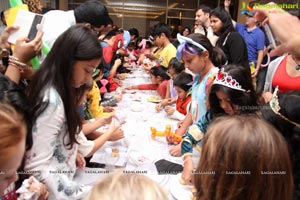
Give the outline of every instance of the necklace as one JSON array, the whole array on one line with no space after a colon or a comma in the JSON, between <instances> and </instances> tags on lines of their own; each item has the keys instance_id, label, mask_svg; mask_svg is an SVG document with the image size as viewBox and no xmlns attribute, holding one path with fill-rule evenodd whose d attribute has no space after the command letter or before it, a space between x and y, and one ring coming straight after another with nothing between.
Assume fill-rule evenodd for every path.
<instances>
[{"instance_id":1,"label":"necklace","mask_svg":"<svg viewBox=\"0 0 300 200\"><path fill-rule=\"evenodd\" d=\"M292 58L297 65L295 66L295 70L298 70L296 71L300 70L300 66L294 56L292 56Z\"/></svg>"}]
</instances>

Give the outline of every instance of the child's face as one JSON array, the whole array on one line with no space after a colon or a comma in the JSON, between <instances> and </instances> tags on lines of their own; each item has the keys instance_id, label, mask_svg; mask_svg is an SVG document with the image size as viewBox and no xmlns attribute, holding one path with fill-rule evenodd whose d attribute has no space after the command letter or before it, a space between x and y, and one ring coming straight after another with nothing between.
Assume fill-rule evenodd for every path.
<instances>
[{"instance_id":1,"label":"child's face","mask_svg":"<svg viewBox=\"0 0 300 200\"><path fill-rule=\"evenodd\" d=\"M130 45L127 47L129 51L133 51L134 50L134 46L132 45Z\"/></svg>"},{"instance_id":2,"label":"child's face","mask_svg":"<svg viewBox=\"0 0 300 200\"><path fill-rule=\"evenodd\" d=\"M0 173L0 193L2 196L3 191L12 183L18 180L18 176L16 172L20 165L24 154L25 148L25 137L24 137L21 142L20 142L12 147L9 147L2 152L1 151L1 155L5 153L6 160L2 159L1 160L1 164L0 171L4 173ZM23 131L24 131L23 135L25 136L25 125Z\"/></svg>"},{"instance_id":3,"label":"child's face","mask_svg":"<svg viewBox=\"0 0 300 200\"><path fill-rule=\"evenodd\" d=\"M160 83L159 82L158 77L156 77L152 74L150 72L150 77L151 83L156 84Z\"/></svg>"},{"instance_id":4,"label":"child's face","mask_svg":"<svg viewBox=\"0 0 300 200\"><path fill-rule=\"evenodd\" d=\"M82 61L76 61L74 65L73 78L73 87L78 88L87 82L88 80L92 80L92 74L94 70L100 63L101 59L92 59L94 60Z\"/></svg>"},{"instance_id":5,"label":"child's face","mask_svg":"<svg viewBox=\"0 0 300 200\"><path fill-rule=\"evenodd\" d=\"M168 70L168 74L169 74L171 79L174 80L178 74L177 74L173 68L169 68Z\"/></svg>"},{"instance_id":6,"label":"child's face","mask_svg":"<svg viewBox=\"0 0 300 200\"><path fill-rule=\"evenodd\" d=\"M231 100L228 95L221 90L220 90L216 92L216 95L219 101L220 107L223 109L226 114L230 115L234 115L239 113L237 107L232 104Z\"/></svg>"},{"instance_id":7,"label":"child's face","mask_svg":"<svg viewBox=\"0 0 300 200\"><path fill-rule=\"evenodd\" d=\"M189 69L189 70L195 74L198 74L202 72L205 68L204 56L202 55L192 54L185 52L183 54L182 60L183 59L185 67Z\"/></svg>"},{"instance_id":8,"label":"child's face","mask_svg":"<svg viewBox=\"0 0 300 200\"><path fill-rule=\"evenodd\" d=\"M175 90L177 91L178 97L179 98L182 100L184 100L186 97L188 92L187 92L181 88L177 86L174 86Z\"/></svg>"}]
</instances>

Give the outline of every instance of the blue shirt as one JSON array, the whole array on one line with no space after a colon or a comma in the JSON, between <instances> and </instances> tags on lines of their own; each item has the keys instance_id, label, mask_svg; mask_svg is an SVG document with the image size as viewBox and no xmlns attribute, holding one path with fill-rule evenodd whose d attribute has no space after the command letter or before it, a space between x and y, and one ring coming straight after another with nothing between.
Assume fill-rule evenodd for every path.
<instances>
[{"instance_id":1,"label":"blue shirt","mask_svg":"<svg viewBox=\"0 0 300 200\"><path fill-rule=\"evenodd\" d=\"M111 65L110 63L106 63L106 66L104 66L104 71L103 74L104 72L104 77L109 77L110 73ZM100 42L100 43L102 47L103 48L109 45L109 44L103 41Z\"/></svg>"},{"instance_id":2,"label":"blue shirt","mask_svg":"<svg viewBox=\"0 0 300 200\"><path fill-rule=\"evenodd\" d=\"M247 47L248 53L248 58L249 62L257 62L257 58L258 56L257 52L264 49L265 40L265 36L264 34L259 27L257 27L254 29L250 31L247 30L247 26L243 24L237 22L236 25L236 30L241 34L245 41Z\"/></svg>"}]
</instances>

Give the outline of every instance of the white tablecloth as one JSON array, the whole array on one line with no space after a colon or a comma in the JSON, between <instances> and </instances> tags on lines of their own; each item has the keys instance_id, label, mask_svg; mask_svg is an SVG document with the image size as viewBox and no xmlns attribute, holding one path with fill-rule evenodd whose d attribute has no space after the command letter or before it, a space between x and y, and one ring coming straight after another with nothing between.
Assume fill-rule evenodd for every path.
<instances>
[{"instance_id":1,"label":"white tablecloth","mask_svg":"<svg viewBox=\"0 0 300 200\"><path fill-rule=\"evenodd\" d=\"M95 153L92 161L101 163L105 163L105 149L109 147L114 147L119 148L120 156L120 165L125 165L122 167L117 167L125 173L140 173L149 177L161 185L165 189L169 192L174 180L173 175L159 175L154 164L157 160L165 159L178 164L184 164L180 157L174 157L169 154L169 149L171 146L166 141L165 137L157 137L154 139L151 138L151 132L150 127L154 127L160 131L165 130L166 125L171 125L174 132L178 121L168 118L164 111L158 112L155 109L156 103L148 102L147 99L152 95L158 96L156 91L143 90L145 91L135 90L136 94L125 93L123 96L122 101L118 103L116 114L121 118L125 118L126 123L121 126L124 131L125 138L116 142L108 142ZM74 179L84 184L92 185L108 173L105 169L93 169L87 168L84 170L79 170ZM150 76L139 70L137 70L122 82L124 87L139 84L150 83ZM196 166L199 159L199 154L195 149L193 159L195 166ZM139 162L137 163L135 158L139 155L143 155L145 159L144 163ZM174 199L170 193L169 195L169 199Z\"/></svg>"}]
</instances>

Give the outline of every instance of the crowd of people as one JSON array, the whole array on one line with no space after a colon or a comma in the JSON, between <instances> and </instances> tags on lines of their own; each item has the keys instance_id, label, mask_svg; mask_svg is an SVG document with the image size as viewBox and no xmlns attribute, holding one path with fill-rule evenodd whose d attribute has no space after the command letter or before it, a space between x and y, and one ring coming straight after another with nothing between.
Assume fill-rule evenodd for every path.
<instances>
[{"instance_id":1,"label":"crowd of people","mask_svg":"<svg viewBox=\"0 0 300 200\"><path fill-rule=\"evenodd\" d=\"M279 8L256 8L252 10L245 10L241 13L246 16L246 24L235 22L230 15L231 0L224 0L224 7L210 8L202 5L195 13L195 22L197 26L192 33L188 26L172 41L169 26L160 22L152 27L148 36L140 37L137 29L122 30L115 27L106 7L102 2L95 0L88 0L73 10L68 11L52 10L45 13L43 27L31 41L26 37L19 38L13 46L7 41L13 31L17 31L19 27L10 25L2 31L0 43L1 54L0 95L0 197L5 200L23 198L24 190L17 190L27 183L26 193L31 195L31 199L60 199L167 199L167 193L154 181L142 175L132 174L114 173L100 181L93 187L73 181L76 168L99 167L89 160L97 150L101 148L106 141L115 141L124 137L122 125L116 122L117 103L122 100L122 94L111 95L111 91L137 90L156 90L162 101L156 105L156 112L165 112L171 118L178 120L177 134L183 137L181 142L173 141L171 137L165 138L171 146L169 153L173 156L181 156L183 160L182 180L184 184L191 185L197 190L194 194L195 199L270 199L287 200L300 198L300 103L300 22L298 18ZM121 82L132 68L140 68L150 75L150 83L144 83L123 87ZM260 26L268 23L281 45L273 47L269 38ZM39 1L26 0L31 12L41 13ZM201 152L196 167L192 160L194 147ZM40 64L37 70L33 70L30 60L37 56ZM40 53L45 43L51 48L49 52ZM105 125L109 127L100 133L97 129ZM66 170L70 173L52 173ZM4 21L2 11L0 20Z\"/></svg>"}]
</instances>

